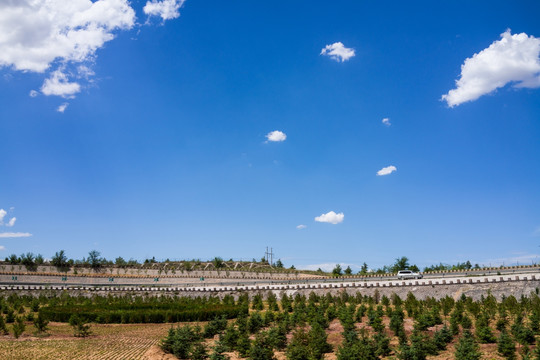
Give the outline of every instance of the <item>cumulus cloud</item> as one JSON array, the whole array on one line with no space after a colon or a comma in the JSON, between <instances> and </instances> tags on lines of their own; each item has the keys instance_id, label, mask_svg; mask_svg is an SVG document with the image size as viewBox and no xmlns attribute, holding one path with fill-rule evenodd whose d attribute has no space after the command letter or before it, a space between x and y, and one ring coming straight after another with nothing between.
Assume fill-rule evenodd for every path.
<instances>
[{"instance_id":1,"label":"cumulus cloud","mask_svg":"<svg viewBox=\"0 0 540 360\"><path fill-rule=\"evenodd\" d=\"M321 214L320 216L315 217L315 221L318 222L328 223L333 224L337 224L343 222L344 218L344 213L335 213L333 210L325 214Z\"/></svg>"},{"instance_id":2,"label":"cumulus cloud","mask_svg":"<svg viewBox=\"0 0 540 360\"><path fill-rule=\"evenodd\" d=\"M395 171L397 171L397 169L395 166L391 165L391 166L384 167L380 170L377 173L378 176L383 176L388 175Z\"/></svg>"},{"instance_id":3,"label":"cumulus cloud","mask_svg":"<svg viewBox=\"0 0 540 360\"><path fill-rule=\"evenodd\" d=\"M135 22L135 12L129 4L128 0L69 0L18 0L18 1L0 1L0 67L8 67L14 70L47 73L55 66L66 66L70 64L92 63L95 59L95 53L107 42L113 39L115 31L131 29ZM50 78L45 81L41 90L46 95L71 96L80 91L80 85L69 81L64 73L53 70ZM34 91L29 96L38 95Z\"/></svg>"},{"instance_id":4,"label":"cumulus cloud","mask_svg":"<svg viewBox=\"0 0 540 360\"><path fill-rule=\"evenodd\" d=\"M59 70L53 72L51 78L45 80L44 84L41 88L41 92L45 95L55 95L60 96L66 98L73 98L75 94L80 91L80 85L75 82L69 82L67 76Z\"/></svg>"},{"instance_id":5,"label":"cumulus cloud","mask_svg":"<svg viewBox=\"0 0 540 360\"><path fill-rule=\"evenodd\" d=\"M391 126L391 123L389 118L383 118L382 120L382 124L384 124L386 126Z\"/></svg>"},{"instance_id":6,"label":"cumulus cloud","mask_svg":"<svg viewBox=\"0 0 540 360\"><path fill-rule=\"evenodd\" d=\"M523 33L512 35L509 29L501 35L501 39L494 42L487 48L466 59L462 66L460 79L456 81L456 88L441 97L451 108L465 102L472 101L510 83L517 88L535 88L540 87L540 39Z\"/></svg>"},{"instance_id":7,"label":"cumulus cloud","mask_svg":"<svg viewBox=\"0 0 540 360\"><path fill-rule=\"evenodd\" d=\"M271 132L266 135L267 141L276 142L280 142L285 141L287 137L286 134L281 131L276 130Z\"/></svg>"},{"instance_id":8,"label":"cumulus cloud","mask_svg":"<svg viewBox=\"0 0 540 360\"><path fill-rule=\"evenodd\" d=\"M70 104L68 103L64 103L62 104L57 108L57 112L64 113L64 112L68 106Z\"/></svg>"},{"instance_id":9,"label":"cumulus cloud","mask_svg":"<svg viewBox=\"0 0 540 360\"><path fill-rule=\"evenodd\" d=\"M330 56L328 57L339 62L344 62L355 56L355 51L351 48L346 48L343 43L337 42L330 45L326 45L321 51L320 55Z\"/></svg>"},{"instance_id":10,"label":"cumulus cloud","mask_svg":"<svg viewBox=\"0 0 540 360\"><path fill-rule=\"evenodd\" d=\"M307 228L307 226L302 224L299 225L295 227L300 230L303 229Z\"/></svg>"},{"instance_id":11,"label":"cumulus cloud","mask_svg":"<svg viewBox=\"0 0 540 360\"><path fill-rule=\"evenodd\" d=\"M31 237L32 235L33 234L27 233L18 232L16 233L10 232L6 232L4 233L0 233L0 238L16 238Z\"/></svg>"},{"instance_id":12,"label":"cumulus cloud","mask_svg":"<svg viewBox=\"0 0 540 360\"><path fill-rule=\"evenodd\" d=\"M165 0L159 1L155 0L147 1L147 2L143 9L144 13L149 16L157 16L161 17L163 21L178 18L180 15L179 9L181 8L185 1L186 0Z\"/></svg>"},{"instance_id":13,"label":"cumulus cloud","mask_svg":"<svg viewBox=\"0 0 540 360\"><path fill-rule=\"evenodd\" d=\"M16 221L16 217L12 217L8 222L6 225L8 227L12 227L14 226Z\"/></svg>"},{"instance_id":14,"label":"cumulus cloud","mask_svg":"<svg viewBox=\"0 0 540 360\"><path fill-rule=\"evenodd\" d=\"M4 224L3 223L4 218L7 214L7 211L3 209L0 209L0 225Z\"/></svg>"}]
</instances>

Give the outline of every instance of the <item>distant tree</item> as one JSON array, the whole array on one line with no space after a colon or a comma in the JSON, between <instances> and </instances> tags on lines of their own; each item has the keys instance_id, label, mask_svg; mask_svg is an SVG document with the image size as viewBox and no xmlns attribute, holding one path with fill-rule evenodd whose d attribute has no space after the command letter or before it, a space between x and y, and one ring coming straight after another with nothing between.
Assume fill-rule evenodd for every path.
<instances>
[{"instance_id":1,"label":"distant tree","mask_svg":"<svg viewBox=\"0 0 540 360\"><path fill-rule=\"evenodd\" d=\"M368 273L368 269L369 271L367 263L364 262L359 273L361 275L367 275Z\"/></svg>"},{"instance_id":2,"label":"distant tree","mask_svg":"<svg viewBox=\"0 0 540 360\"><path fill-rule=\"evenodd\" d=\"M91 268L96 269L102 266L103 259L100 258L100 252L96 250L92 250L91 252L90 250L88 257L88 261L91 267Z\"/></svg>"},{"instance_id":3,"label":"distant tree","mask_svg":"<svg viewBox=\"0 0 540 360\"><path fill-rule=\"evenodd\" d=\"M284 268L284 266L281 260L279 258L276 263L276 267L282 269L280 268Z\"/></svg>"},{"instance_id":4,"label":"distant tree","mask_svg":"<svg viewBox=\"0 0 540 360\"><path fill-rule=\"evenodd\" d=\"M346 275L350 275L352 274L352 270L349 265L345 270L344 273Z\"/></svg>"},{"instance_id":5,"label":"distant tree","mask_svg":"<svg viewBox=\"0 0 540 360\"><path fill-rule=\"evenodd\" d=\"M220 269L220 268L224 267L224 262L222 258L220 257L215 257L212 261L212 263L216 269Z\"/></svg>"},{"instance_id":6,"label":"distant tree","mask_svg":"<svg viewBox=\"0 0 540 360\"><path fill-rule=\"evenodd\" d=\"M390 272L395 273L396 273L401 270L403 270L409 268L409 259L406 257L404 256L400 258L397 258L395 262L390 268Z\"/></svg>"},{"instance_id":7,"label":"distant tree","mask_svg":"<svg viewBox=\"0 0 540 360\"><path fill-rule=\"evenodd\" d=\"M126 266L127 264L127 262L120 256L115 259L115 264L118 266Z\"/></svg>"},{"instance_id":8,"label":"distant tree","mask_svg":"<svg viewBox=\"0 0 540 360\"><path fill-rule=\"evenodd\" d=\"M68 266L68 260L64 250L60 250L58 253L57 251L53 257L52 256L51 263L52 265L57 267L58 268L64 268Z\"/></svg>"},{"instance_id":9,"label":"distant tree","mask_svg":"<svg viewBox=\"0 0 540 360\"><path fill-rule=\"evenodd\" d=\"M38 254L35 259L36 266L37 265L42 265L44 263L44 259L42 255L40 254Z\"/></svg>"},{"instance_id":10,"label":"distant tree","mask_svg":"<svg viewBox=\"0 0 540 360\"><path fill-rule=\"evenodd\" d=\"M420 270L417 265L414 264L409 266L409 270L416 272L419 272Z\"/></svg>"},{"instance_id":11,"label":"distant tree","mask_svg":"<svg viewBox=\"0 0 540 360\"><path fill-rule=\"evenodd\" d=\"M21 260L17 255L13 254L12 254L8 257L10 258L6 258L6 261L10 263L8 264L14 265L19 264Z\"/></svg>"},{"instance_id":12,"label":"distant tree","mask_svg":"<svg viewBox=\"0 0 540 360\"><path fill-rule=\"evenodd\" d=\"M342 274L342 269L340 264L336 264L336 265L332 271L332 274L337 277L337 276L341 276Z\"/></svg>"},{"instance_id":13,"label":"distant tree","mask_svg":"<svg viewBox=\"0 0 540 360\"><path fill-rule=\"evenodd\" d=\"M21 257L21 263L29 270L35 270L36 268L35 257L33 253L29 252L25 254L22 254Z\"/></svg>"}]
</instances>

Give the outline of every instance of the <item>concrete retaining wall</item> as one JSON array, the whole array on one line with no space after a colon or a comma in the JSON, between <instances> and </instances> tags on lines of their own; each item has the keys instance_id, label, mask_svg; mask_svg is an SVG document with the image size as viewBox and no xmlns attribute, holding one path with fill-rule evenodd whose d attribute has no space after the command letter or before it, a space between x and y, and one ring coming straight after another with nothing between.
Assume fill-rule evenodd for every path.
<instances>
[{"instance_id":1,"label":"concrete retaining wall","mask_svg":"<svg viewBox=\"0 0 540 360\"><path fill-rule=\"evenodd\" d=\"M536 274L528 275L473 277L451 278L432 280L387 281L373 282L321 283L290 285L242 286L171 287L110 286L61 286L27 285L0 286L0 294L12 293L37 295L44 292L46 293L66 291L73 295L89 296L93 294L99 294L103 295L114 294L122 295L131 293L167 296L217 296L222 297L229 294L236 297L240 294L246 292L251 295L260 293L266 296L270 291L278 295L284 292L290 295L294 295L298 293L307 295L312 291L319 294L330 293L336 294L342 291L352 294L360 293L373 296L376 291L381 295L391 296L394 292L403 298L411 291L419 300L429 297L440 298L448 295L457 299L463 294L478 299L489 292L499 299L503 296L513 295L517 297L528 295L532 292L538 293L540 286L540 276Z\"/></svg>"}]
</instances>

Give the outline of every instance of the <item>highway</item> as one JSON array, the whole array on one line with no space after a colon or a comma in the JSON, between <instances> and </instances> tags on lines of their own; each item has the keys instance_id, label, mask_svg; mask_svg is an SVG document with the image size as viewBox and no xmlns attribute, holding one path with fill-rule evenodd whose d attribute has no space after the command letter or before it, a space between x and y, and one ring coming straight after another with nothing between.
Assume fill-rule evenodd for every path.
<instances>
[{"instance_id":1,"label":"highway","mask_svg":"<svg viewBox=\"0 0 540 360\"><path fill-rule=\"evenodd\" d=\"M301 279L280 280L260 279L238 279L216 278L198 278L154 277L128 278L111 276L109 277L97 277L88 276L82 277L58 274L58 276L45 276L37 274L24 274L16 275L0 274L0 286L33 286L78 287L114 287L171 288L180 287L184 288L225 287L267 286L300 285L350 284L357 283L389 282L398 281L397 276L379 276L359 277L355 276L349 277L314 279L305 278ZM437 273L429 273L423 274L423 280L440 281L447 279L501 276L505 277L509 276L533 274L540 274L540 267L529 267L527 268L506 268L486 270L474 270L457 272Z\"/></svg>"}]
</instances>

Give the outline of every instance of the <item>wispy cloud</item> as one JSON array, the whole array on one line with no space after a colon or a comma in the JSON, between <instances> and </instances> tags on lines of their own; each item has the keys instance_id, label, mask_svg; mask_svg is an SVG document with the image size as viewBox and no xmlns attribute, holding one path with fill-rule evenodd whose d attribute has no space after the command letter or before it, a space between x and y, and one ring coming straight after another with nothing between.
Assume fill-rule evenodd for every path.
<instances>
[{"instance_id":1,"label":"wispy cloud","mask_svg":"<svg viewBox=\"0 0 540 360\"><path fill-rule=\"evenodd\" d=\"M0 233L0 238L19 238L30 237L33 235L29 233L17 232L6 232L4 233Z\"/></svg>"},{"instance_id":2,"label":"wispy cloud","mask_svg":"<svg viewBox=\"0 0 540 360\"><path fill-rule=\"evenodd\" d=\"M331 44L325 46L321 51L320 55L328 56L332 59L338 62L342 62L346 61L355 56L355 49L345 47L343 43L338 42Z\"/></svg>"},{"instance_id":3,"label":"wispy cloud","mask_svg":"<svg viewBox=\"0 0 540 360\"><path fill-rule=\"evenodd\" d=\"M307 228L307 226L303 224L301 224L295 227L300 230Z\"/></svg>"},{"instance_id":4,"label":"wispy cloud","mask_svg":"<svg viewBox=\"0 0 540 360\"><path fill-rule=\"evenodd\" d=\"M0 245L0 251L4 251L5 250L5 246Z\"/></svg>"},{"instance_id":5,"label":"wispy cloud","mask_svg":"<svg viewBox=\"0 0 540 360\"><path fill-rule=\"evenodd\" d=\"M4 220L4 218L7 214L7 211L3 209L0 209L0 225L2 225Z\"/></svg>"},{"instance_id":6,"label":"wispy cloud","mask_svg":"<svg viewBox=\"0 0 540 360\"><path fill-rule=\"evenodd\" d=\"M267 141L272 142L281 142L286 140L287 136L284 132L277 130L273 131L272 131L266 135Z\"/></svg>"},{"instance_id":7,"label":"wispy cloud","mask_svg":"<svg viewBox=\"0 0 540 360\"><path fill-rule=\"evenodd\" d=\"M342 223L344 219L344 213L336 213L333 211L331 211L325 214L322 214L314 219L317 222L327 223L334 224Z\"/></svg>"},{"instance_id":8,"label":"wispy cloud","mask_svg":"<svg viewBox=\"0 0 540 360\"><path fill-rule=\"evenodd\" d=\"M377 172L378 177L379 176L383 176L391 174L393 172L397 171L397 169L395 166L391 165L391 166L384 167Z\"/></svg>"},{"instance_id":9,"label":"wispy cloud","mask_svg":"<svg viewBox=\"0 0 540 360\"><path fill-rule=\"evenodd\" d=\"M391 123L389 118L383 118L382 120L382 124L384 124L386 126L391 126Z\"/></svg>"},{"instance_id":10,"label":"wispy cloud","mask_svg":"<svg viewBox=\"0 0 540 360\"><path fill-rule=\"evenodd\" d=\"M510 83L516 88L535 88L540 87L540 39L523 33L512 35L509 29L501 35L501 39L494 42L487 48L466 59L462 66L460 79L456 81L456 88L441 97L451 107L457 106L468 101L473 101L484 95L488 94Z\"/></svg>"}]
</instances>

